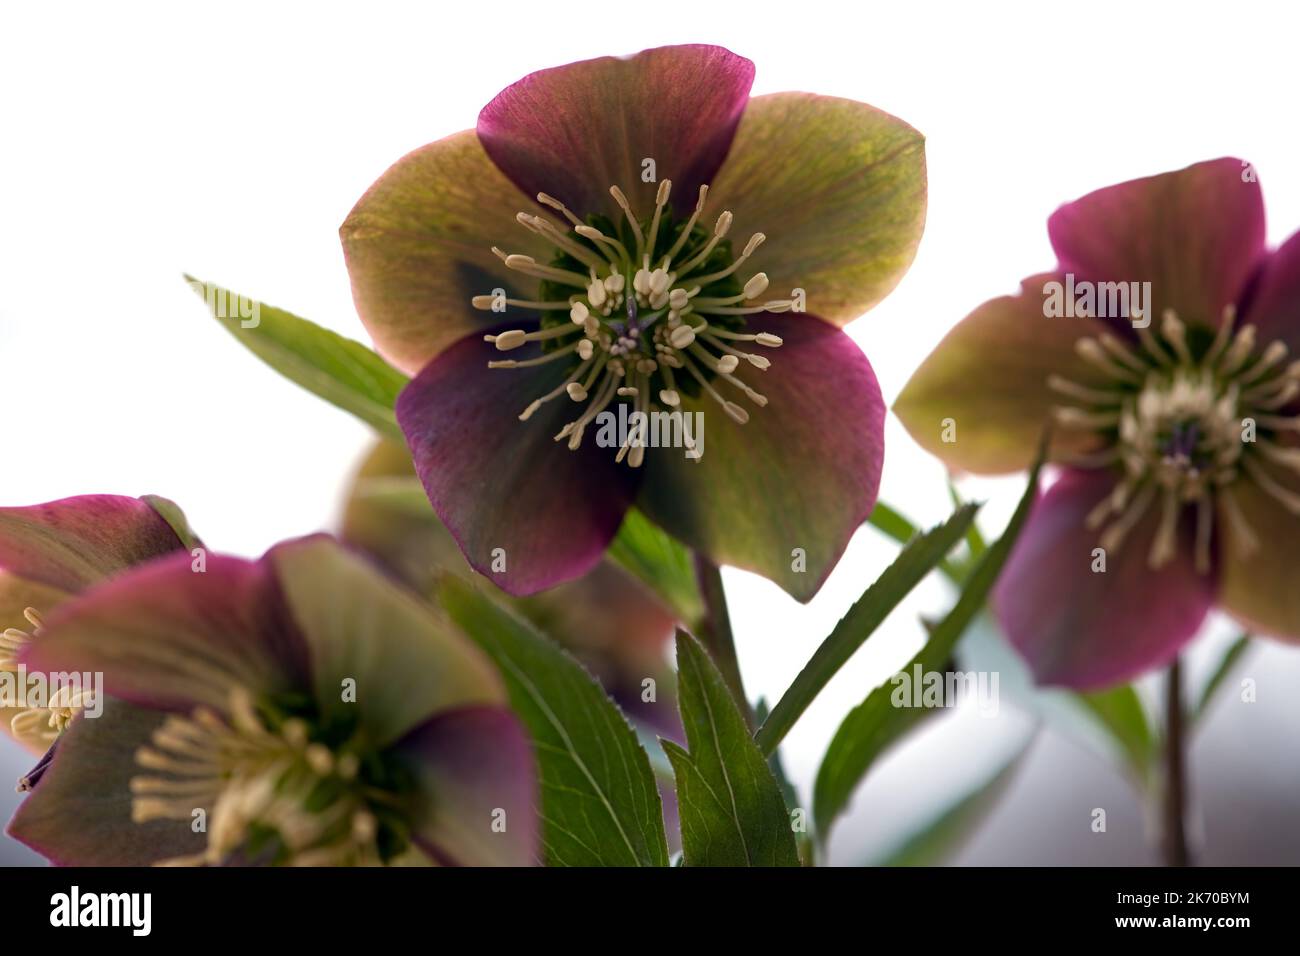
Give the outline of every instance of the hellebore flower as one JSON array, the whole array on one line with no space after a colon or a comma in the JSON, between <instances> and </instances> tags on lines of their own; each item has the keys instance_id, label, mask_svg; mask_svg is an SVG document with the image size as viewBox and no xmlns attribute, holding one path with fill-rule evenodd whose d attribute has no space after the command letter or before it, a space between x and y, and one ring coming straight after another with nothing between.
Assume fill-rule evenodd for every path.
<instances>
[{"instance_id":1,"label":"hellebore flower","mask_svg":"<svg viewBox=\"0 0 1300 956\"><path fill-rule=\"evenodd\" d=\"M172 510L176 506L157 498L140 499L107 495L71 497L34 506L0 508L0 670L17 676L24 650L42 635L44 617L77 594L135 566L186 547L177 533L151 502ZM27 706L10 699L0 711L5 729L30 750L43 753L51 747L85 701L83 695L94 688L83 688L77 693L67 685L44 706ZM23 790L34 784L47 763L43 762L19 784Z\"/></svg>"},{"instance_id":2,"label":"hellebore flower","mask_svg":"<svg viewBox=\"0 0 1300 956\"><path fill-rule=\"evenodd\" d=\"M488 574L495 554L506 556L506 570L491 577L513 594L530 594L595 567L630 504L708 559L760 572L803 601L813 596L875 501L882 458L883 406L871 364L840 328L885 297L911 262L924 224L925 180L922 136L903 122L862 103L798 92L749 98L754 65L718 46L690 45L649 50L625 59L607 57L534 73L502 91L479 115L477 127L437 141L402 158L363 196L340 229L357 309L382 354L415 377L395 409L430 501L474 568Z\"/></svg>"},{"instance_id":3,"label":"hellebore flower","mask_svg":"<svg viewBox=\"0 0 1300 956\"><path fill-rule=\"evenodd\" d=\"M1253 629L1289 640L1300 638L1300 595L1292 580L1300 536L1300 361L1288 360L1300 353L1300 233L1271 253L1266 250L1262 195L1252 166L1228 157L1099 190L1057 210L1047 225L1059 262L1055 273L1026 279L1019 294L988 301L959 323L916 372L894 407L916 440L952 466L990 475L1026 467L1048 420L1056 421L1052 455L1065 469L1039 501L994 594L993 607L1005 631L1041 682L1091 688L1121 681L1171 661L1216 604ZM942 419L952 418L956 433L943 434Z\"/></svg>"},{"instance_id":4,"label":"hellebore flower","mask_svg":"<svg viewBox=\"0 0 1300 956\"><path fill-rule=\"evenodd\" d=\"M92 590L49 617L43 635L26 652L28 662L48 670L76 668L103 672L108 694L131 705L73 720L40 785L16 813L9 833L56 862L85 865L134 863L344 865L393 863L524 864L534 861L537 840L533 759L526 735L504 705L505 693L489 661L448 620L328 538L319 536L280 544L256 562L215 555L197 572L187 555L154 562Z\"/></svg>"},{"instance_id":5,"label":"hellebore flower","mask_svg":"<svg viewBox=\"0 0 1300 956\"><path fill-rule=\"evenodd\" d=\"M672 696L667 690L674 680L668 651L679 622L648 588L607 559L581 578L529 597L508 598L471 568L425 498L405 448L382 440L367 454L349 493L341 531L343 542L369 555L420 595L434 596L439 578L452 572L474 587L490 589L495 600L506 599L519 612L579 658L626 713L650 723L660 732L675 738L681 733ZM643 680L653 677L658 691L654 703L643 701Z\"/></svg>"}]
</instances>

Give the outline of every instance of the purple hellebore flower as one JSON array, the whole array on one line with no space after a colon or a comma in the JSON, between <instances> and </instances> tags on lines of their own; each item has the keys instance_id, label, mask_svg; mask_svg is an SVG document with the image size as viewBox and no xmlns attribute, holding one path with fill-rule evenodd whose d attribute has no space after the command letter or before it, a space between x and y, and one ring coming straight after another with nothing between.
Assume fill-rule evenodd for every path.
<instances>
[{"instance_id":1,"label":"purple hellebore flower","mask_svg":"<svg viewBox=\"0 0 1300 956\"><path fill-rule=\"evenodd\" d=\"M924 140L911 126L865 104L798 92L749 98L754 65L718 46L690 45L649 50L625 59L606 57L533 73L503 91L479 113L478 126L426 146L401 159L362 197L340 230L357 308L382 354L416 377L400 397L396 412L427 494L472 566L515 594L528 594L577 577L595 566L631 505L707 558L762 573L802 601L814 595L875 501L882 459L883 402L868 360L840 328L885 297L910 264L923 228L925 204ZM650 422L664 422L678 448L646 450ZM793 548L805 549L806 569L790 561ZM619 433L614 413L621 408L631 426ZM733 231L748 237L737 250L728 237ZM492 568L494 554L506 556L506 570Z\"/></svg>"},{"instance_id":2,"label":"purple hellebore flower","mask_svg":"<svg viewBox=\"0 0 1300 956\"><path fill-rule=\"evenodd\" d=\"M1253 168L1242 160L1225 158L1099 190L1057 210L1047 226L1059 262L1055 272L1026 279L1019 294L988 301L957 325L916 372L894 407L916 440L954 467L988 475L1016 471L1028 465L1045 424L1056 421L1051 455L1064 471L1038 502L994 594L993 608L1005 631L1041 682L1088 689L1123 681L1173 660L1216 604L1253 630L1292 641L1300 637L1300 593L1292 581L1300 544L1300 361L1287 359L1300 353L1300 233L1271 253L1266 249L1263 200ZM956 441L944 440L942 419L956 420Z\"/></svg>"},{"instance_id":3,"label":"purple hellebore flower","mask_svg":"<svg viewBox=\"0 0 1300 956\"><path fill-rule=\"evenodd\" d=\"M186 548L178 533L160 513L160 509L179 515L173 504L155 497L140 499L108 495L91 495L65 499L32 506L0 508L0 642L0 670L17 675L22 653L42 633L45 616L87 589L140 564ZM43 706L22 706L9 700L0 711L3 727L27 748L43 754L55 743L83 702L66 696ZM33 785L47 764L43 763L19 785L21 789Z\"/></svg>"},{"instance_id":4,"label":"purple hellebore flower","mask_svg":"<svg viewBox=\"0 0 1300 956\"><path fill-rule=\"evenodd\" d=\"M25 652L25 662L43 670L102 671L111 704L97 720L86 713L71 722L40 784L15 815L9 833L58 863L79 865L168 864L528 864L537 856L536 777L528 738L506 706L505 690L488 659L437 609L420 601L329 538L318 536L279 544L257 562L211 554L201 566L184 553L131 570L60 607Z\"/></svg>"}]
</instances>

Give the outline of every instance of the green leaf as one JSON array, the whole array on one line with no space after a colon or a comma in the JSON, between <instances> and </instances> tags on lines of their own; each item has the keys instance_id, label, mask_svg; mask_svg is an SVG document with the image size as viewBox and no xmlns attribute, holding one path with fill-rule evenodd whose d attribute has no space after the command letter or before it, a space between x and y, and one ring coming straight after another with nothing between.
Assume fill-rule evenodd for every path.
<instances>
[{"instance_id":1,"label":"green leaf","mask_svg":"<svg viewBox=\"0 0 1300 956\"><path fill-rule=\"evenodd\" d=\"M638 510L630 509L608 551L608 556L623 568L654 591L678 616L679 620L691 626L697 625L702 615L704 607L697 583L691 555L687 548L650 521Z\"/></svg>"},{"instance_id":2,"label":"green leaf","mask_svg":"<svg viewBox=\"0 0 1300 956\"><path fill-rule=\"evenodd\" d=\"M1075 693L1075 698L1101 725L1119 747L1126 763L1140 781L1145 780L1152 768L1151 761L1155 753L1155 741L1147 716L1136 690L1131 685L1120 685L1100 691Z\"/></svg>"},{"instance_id":3,"label":"green leaf","mask_svg":"<svg viewBox=\"0 0 1300 956\"><path fill-rule=\"evenodd\" d=\"M896 848L871 865L888 866L939 866L959 851L982 825L1010 785L1029 752L1032 742L1032 737L991 775L956 800L946 805L933 819L910 835Z\"/></svg>"},{"instance_id":4,"label":"green leaf","mask_svg":"<svg viewBox=\"0 0 1300 956\"><path fill-rule=\"evenodd\" d=\"M891 506L882 501L878 501L866 522L896 542L905 545L919 532L919 528L909 519ZM941 571L954 583L960 584L962 571L955 562L945 559L939 566Z\"/></svg>"},{"instance_id":5,"label":"green leaf","mask_svg":"<svg viewBox=\"0 0 1300 956\"><path fill-rule=\"evenodd\" d=\"M979 505L967 504L958 508L946 522L911 540L894 561L854 604L822 643L776 705L755 736L764 754L772 753L820 691L894 609L945 557L969 533Z\"/></svg>"},{"instance_id":6,"label":"green leaf","mask_svg":"<svg viewBox=\"0 0 1300 956\"><path fill-rule=\"evenodd\" d=\"M1243 634L1227 649L1215 670L1207 682L1191 714L1189 722L1193 724L1204 717L1217 692L1240 659L1251 645L1252 638L1250 634Z\"/></svg>"},{"instance_id":7,"label":"green leaf","mask_svg":"<svg viewBox=\"0 0 1300 956\"><path fill-rule=\"evenodd\" d=\"M900 544L905 544L917 534L919 530L915 524L891 506L882 501L878 501L868 518L868 523Z\"/></svg>"},{"instance_id":8,"label":"green leaf","mask_svg":"<svg viewBox=\"0 0 1300 956\"><path fill-rule=\"evenodd\" d=\"M504 678L512 708L530 731L539 767L545 864L555 866L667 866L668 856L661 801L649 759L625 717L592 677L572 657L520 619L466 583L448 575L439 585L440 602L457 624L489 654Z\"/></svg>"},{"instance_id":9,"label":"green leaf","mask_svg":"<svg viewBox=\"0 0 1300 956\"><path fill-rule=\"evenodd\" d=\"M976 524L972 524L967 533L967 543L971 560L976 560L986 550L987 544L980 530ZM954 508L962 506L965 502L957 486L950 478L947 483L951 502Z\"/></svg>"},{"instance_id":10,"label":"green leaf","mask_svg":"<svg viewBox=\"0 0 1300 956\"><path fill-rule=\"evenodd\" d=\"M877 757L890 745L930 713L926 708L892 706L892 685L895 679L909 679L918 665L924 673L944 669L968 624L982 608L1033 506L1042 462L1042 453L1031 471L1027 487L1002 537L982 554L972 571L954 608L931 631L926 644L894 679L877 688L848 715L835 734L821 763L814 787L814 817L821 842L828 840L830 828Z\"/></svg>"},{"instance_id":11,"label":"green leaf","mask_svg":"<svg viewBox=\"0 0 1300 956\"><path fill-rule=\"evenodd\" d=\"M747 725L723 679L697 640L680 629L677 636L680 710L690 752L667 740L660 741L676 774L683 851L686 866L799 866L800 862L787 808L772 770L748 732Z\"/></svg>"},{"instance_id":12,"label":"green leaf","mask_svg":"<svg viewBox=\"0 0 1300 956\"><path fill-rule=\"evenodd\" d=\"M188 276L184 277L225 329L266 364L308 391L363 420L383 434L403 440L393 411L396 398L409 380L369 348L300 317Z\"/></svg>"}]
</instances>

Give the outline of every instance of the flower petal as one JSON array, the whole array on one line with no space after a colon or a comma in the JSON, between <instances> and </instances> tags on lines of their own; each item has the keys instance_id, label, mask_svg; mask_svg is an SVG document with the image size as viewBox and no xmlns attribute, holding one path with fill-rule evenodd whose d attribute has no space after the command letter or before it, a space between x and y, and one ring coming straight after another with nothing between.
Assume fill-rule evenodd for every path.
<instances>
[{"instance_id":1,"label":"flower petal","mask_svg":"<svg viewBox=\"0 0 1300 956\"><path fill-rule=\"evenodd\" d=\"M917 442L952 467L986 475L1024 470L1032 463L1053 407L1067 400L1048 387L1048 377L1054 374L1084 386L1105 383L1075 351L1076 340L1105 331L1100 321L1086 318L1044 317L1045 285L1059 277L1046 274L1025 279L1018 294L987 301L954 327L912 376L894 404L894 411ZM1097 438L1083 431L1059 428L1054 431L1052 450L1055 459L1097 448Z\"/></svg>"},{"instance_id":2,"label":"flower petal","mask_svg":"<svg viewBox=\"0 0 1300 956\"><path fill-rule=\"evenodd\" d=\"M69 593L75 593L129 568L182 547L174 531L151 506L139 499L108 495L93 495L68 498L28 507L0 508L0 570Z\"/></svg>"},{"instance_id":3,"label":"flower petal","mask_svg":"<svg viewBox=\"0 0 1300 956\"><path fill-rule=\"evenodd\" d=\"M616 533L633 495L635 477L627 467L615 463L614 449L597 447L593 428L575 453L553 437L583 410L561 393L525 422L518 419L525 406L565 381L568 362L561 360L529 368L487 369L487 361L501 355L474 334L453 345L420 373L400 396L395 411L416 463L417 472L438 515L456 539L470 565L512 594L526 595L584 574L595 565ZM533 353L526 347L510 354L526 359Z\"/></svg>"},{"instance_id":4,"label":"flower petal","mask_svg":"<svg viewBox=\"0 0 1300 956\"><path fill-rule=\"evenodd\" d=\"M1218 327L1225 304L1238 304L1245 286L1263 259L1265 235L1264 210L1260 187L1248 163L1234 158L1223 158L1101 189L1061 208L1049 218L1048 229L1062 271L1090 281L1150 282L1156 322L1166 308L1173 308L1186 323Z\"/></svg>"},{"instance_id":5,"label":"flower petal","mask_svg":"<svg viewBox=\"0 0 1300 956\"><path fill-rule=\"evenodd\" d=\"M726 156L755 76L753 63L719 46L684 45L650 49L628 58L603 57L536 72L507 87L479 113L478 135L491 159L530 197L545 191L564 202L580 217L593 213L622 214L607 191L612 184L621 187L639 214L653 209L658 180L672 179L673 202L680 211L693 209L698 185L709 182ZM644 160L654 160L655 179L643 182Z\"/></svg>"},{"instance_id":6,"label":"flower petal","mask_svg":"<svg viewBox=\"0 0 1300 956\"><path fill-rule=\"evenodd\" d=\"M1218 528L1224 529L1224 545L1221 550L1222 575L1220 597L1221 606L1253 631L1293 642L1300 642L1300 590L1295 587L1295 570L1300 559L1300 517L1289 512L1252 481L1240 481L1231 486L1230 495L1246 521L1256 543L1254 549L1246 546L1226 511L1226 501L1220 499ZM1278 477L1278 483L1292 488L1295 494L1294 482Z\"/></svg>"},{"instance_id":7,"label":"flower petal","mask_svg":"<svg viewBox=\"0 0 1300 956\"><path fill-rule=\"evenodd\" d=\"M1245 322L1256 327L1259 342L1264 344L1281 339L1289 348L1292 359L1300 356L1300 231L1267 257L1257 282Z\"/></svg>"},{"instance_id":8,"label":"flower petal","mask_svg":"<svg viewBox=\"0 0 1300 956\"><path fill-rule=\"evenodd\" d=\"M134 752L149 741L166 714L140 709L109 698L99 718L77 717L59 740L51 764L35 788L18 809L5 832L58 865L87 866L139 866L203 851L207 836L191 831L190 821L155 820L139 825L131 819L132 797L128 782L138 771Z\"/></svg>"},{"instance_id":9,"label":"flower petal","mask_svg":"<svg viewBox=\"0 0 1300 956\"><path fill-rule=\"evenodd\" d=\"M475 705L504 703L505 693L493 665L436 608L419 600L381 574L379 570L323 535L277 545L266 557L274 567L289 610L310 650L315 697L324 722L356 714L376 747L386 745L439 711ZM354 681L355 697L346 701L342 692L346 680Z\"/></svg>"},{"instance_id":10,"label":"flower petal","mask_svg":"<svg viewBox=\"0 0 1300 956\"><path fill-rule=\"evenodd\" d=\"M512 713L500 707L469 707L448 711L414 729L395 747L397 753L406 756L423 792L423 805L429 809L415 827L414 840L433 858L444 864L475 866L527 866L536 863L540 849L536 766L527 735Z\"/></svg>"},{"instance_id":11,"label":"flower petal","mask_svg":"<svg viewBox=\"0 0 1300 956\"><path fill-rule=\"evenodd\" d=\"M869 105L846 99L793 92L756 97L749 102L730 153L709 193L710 208L732 210L734 244L740 247L752 232L761 232L767 237L748 264L768 275L773 296L785 297L795 288L805 289L807 310L836 325L844 325L878 303L893 289L912 262L924 228L928 198L923 136L904 122Z\"/></svg>"},{"instance_id":12,"label":"flower petal","mask_svg":"<svg viewBox=\"0 0 1300 956\"><path fill-rule=\"evenodd\" d=\"M771 401L767 407L753 409L746 425L736 424L706 395L682 399L682 412L703 414L703 457L693 462L678 448L650 448L646 456L646 476L640 505L649 517L679 539L714 560L763 574L802 602L811 599L840 557L850 537L874 507L883 457L883 404L877 380L865 355L845 333L811 315L762 314L752 317L749 331L776 333L785 343L771 354L771 369L738 373ZM794 548L806 552L806 570L792 569ZM728 383L718 381L718 387L740 403L748 404Z\"/></svg>"},{"instance_id":13,"label":"flower petal","mask_svg":"<svg viewBox=\"0 0 1300 956\"><path fill-rule=\"evenodd\" d=\"M103 672L106 691L113 695L150 708L186 711L203 704L224 713L233 686L268 694L304 686L307 680L307 648L287 617L267 560L252 562L232 557L208 555L204 566L194 562L186 553L127 572L65 605L48 618L39 639L30 645L25 660L30 669L50 672L67 670Z\"/></svg>"},{"instance_id":14,"label":"flower petal","mask_svg":"<svg viewBox=\"0 0 1300 956\"><path fill-rule=\"evenodd\" d=\"M515 221L515 214L530 205L491 162L473 130L466 130L420 148L399 160L362 196L339 230L358 313L382 355L406 372L415 373L442 350L475 328L499 322L500 314L474 310L470 298L502 288L512 297L536 299L537 282L509 269L491 250L494 245L547 262L554 250Z\"/></svg>"},{"instance_id":15,"label":"flower petal","mask_svg":"<svg viewBox=\"0 0 1300 956\"><path fill-rule=\"evenodd\" d=\"M1148 555L1160 509L1157 502L1119 547L1105 554L1105 572L1093 572L1100 532L1086 528L1086 515L1115 485L1110 472L1067 470L1036 504L992 596L993 609L1006 635L1029 665L1038 683L1083 689L1106 686L1129 679L1167 663L1198 630L1214 599L1214 575L1195 572L1189 529L1183 527L1177 557L1159 571L1148 568Z\"/></svg>"}]
</instances>

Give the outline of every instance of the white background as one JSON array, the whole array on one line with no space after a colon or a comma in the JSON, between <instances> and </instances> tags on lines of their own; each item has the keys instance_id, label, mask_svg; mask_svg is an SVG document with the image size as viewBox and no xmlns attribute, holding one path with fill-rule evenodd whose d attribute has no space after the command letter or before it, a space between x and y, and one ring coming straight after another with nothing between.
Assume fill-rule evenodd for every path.
<instances>
[{"instance_id":1,"label":"white background","mask_svg":"<svg viewBox=\"0 0 1300 956\"><path fill-rule=\"evenodd\" d=\"M1296 131L1295 11L1280 4L1110 4L686 3L555 3L319 4L7 5L0 17L0 503L27 504L85 492L160 493L176 499L211 545L245 555L335 521L342 485L368 439L366 428L275 376L210 320L179 276L186 270L362 339L335 230L356 199L391 162L410 149L473 124L478 111L502 86L539 67L675 42L719 42L757 62L756 94L796 88L864 100L900 116L928 135L929 226L915 264L895 294L851 328L891 399L948 327L986 298L1013 289L1019 278L1053 264L1044 223L1055 206L1099 186L1231 153L1253 161L1264 185L1273 244L1300 225L1300 138ZM1300 781L1296 752L1298 651L1267 650L1249 660L1263 699L1253 708L1226 702L1192 755L1210 858L1300 861L1294 813ZM962 859L989 862L1145 861L1138 811L1120 778L1087 751L1054 734L1040 741L1003 807ZM1025 726L1005 705L1002 721L959 716L928 731L912 750L886 762L859 796L851 822L837 831L833 859L853 863L888 843L919 813L988 771ZM800 607L763 580L728 572L745 675L753 691L774 700L831 625L890 558L893 549L864 530L814 603ZM804 793L838 719L919 645L918 612L941 610L948 595L931 582L845 668L787 741L786 760ZM890 420L883 498L928 523L948 511L943 472ZM993 496L984 521L995 532L1020 489L1009 482L965 485L969 493ZM1111 809L1111 833L1091 838L1087 812L1098 805Z\"/></svg>"}]
</instances>

